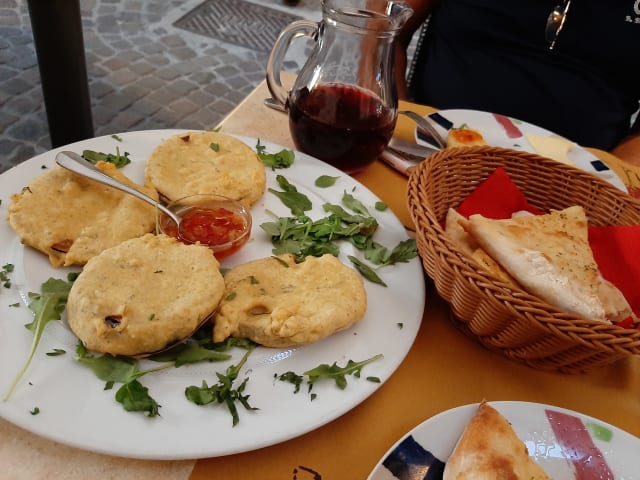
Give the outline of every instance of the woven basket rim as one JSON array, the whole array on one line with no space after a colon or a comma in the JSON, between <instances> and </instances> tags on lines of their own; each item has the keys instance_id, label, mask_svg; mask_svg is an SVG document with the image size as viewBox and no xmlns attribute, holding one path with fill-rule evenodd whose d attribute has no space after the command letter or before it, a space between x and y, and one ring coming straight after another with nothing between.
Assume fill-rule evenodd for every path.
<instances>
[{"instance_id":1,"label":"woven basket rim","mask_svg":"<svg viewBox=\"0 0 640 480\"><path fill-rule=\"evenodd\" d=\"M514 157L531 162L536 162L540 168L551 170L576 182L593 182L597 187L619 199L636 211L640 220L640 201L634 198L605 181L585 171L536 154L499 147L476 146L447 149L434 154L418 165L410 174L407 190L409 210L416 226L416 234L420 236L418 216L425 217L441 242L445 245L451 255L455 256L463 266L488 285L502 297L501 301L511 304L515 310L522 314L523 304L532 306L527 319L532 319L555 335L559 335L572 341L591 344L595 340L601 345L602 341L620 340L620 344L616 347L616 351L627 351L631 354L640 354L640 328L625 329L602 321L586 319L553 306L519 286L511 286L480 266L469 256L457 247L445 233L442 223L445 218L438 218L431 205L419 205L416 199L421 180L429 177L429 173L447 162L462 162L476 155L479 159L488 154L501 157ZM638 342L638 348L627 348L629 344Z\"/></svg>"}]
</instances>

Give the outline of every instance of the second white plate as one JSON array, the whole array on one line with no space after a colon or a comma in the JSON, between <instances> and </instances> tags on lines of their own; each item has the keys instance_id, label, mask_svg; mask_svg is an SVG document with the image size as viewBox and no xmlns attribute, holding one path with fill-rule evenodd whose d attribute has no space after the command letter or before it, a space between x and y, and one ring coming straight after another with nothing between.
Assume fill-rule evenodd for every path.
<instances>
[{"instance_id":1,"label":"second white plate","mask_svg":"<svg viewBox=\"0 0 640 480\"><path fill-rule=\"evenodd\" d=\"M505 116L482 111L459 109L449 109L432 113L426 116L442 136L446 137L447 131L452 128L459 128L464 125L480 132L488 144L492 146L536 153L535 149L526 139L525 135L557 136L556 134L543 128L524 121ZM626 185L608 165L585 149L578 145L569 151L567 156L578 168L591 173L615 186L624 192L628 191ZM420 133L416 128L415 137L417 143L426 146L431 146L422 139Z\"/></svg>"}]
</instances>

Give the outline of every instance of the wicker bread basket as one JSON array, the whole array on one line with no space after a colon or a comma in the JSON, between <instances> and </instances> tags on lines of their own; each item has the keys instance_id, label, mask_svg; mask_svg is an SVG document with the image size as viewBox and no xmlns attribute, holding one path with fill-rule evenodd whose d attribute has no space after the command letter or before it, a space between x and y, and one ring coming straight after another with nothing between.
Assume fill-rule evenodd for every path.
<instances>
[{"instance_id":1,"label":"wicker bread basket","mask_svg":"<svg viewBox=\"0 0 640 480\"><path fill-rule=\"evenodd\" d=\"M444 150L433 155L416 167L411 174L408 183L408 206L415 224L418 249L425 269L434 282L439 295L451 305L453 321L461 330L477 339L481 344L510 358L539 369L578 373L611 363L629 355L640 355L640 330L622 328L582 318L561 311L521 289L511 287L477 265L475 261L458 249L446 236L441 225L450 206L455 208L486 178L498 167L503 167L531 204L544 211L578 205L583 206L591 225L621 225L640 224L640 202L592 175L577 169L534 154L493 147L470 147Z\"/></svg>"}]
</instances>

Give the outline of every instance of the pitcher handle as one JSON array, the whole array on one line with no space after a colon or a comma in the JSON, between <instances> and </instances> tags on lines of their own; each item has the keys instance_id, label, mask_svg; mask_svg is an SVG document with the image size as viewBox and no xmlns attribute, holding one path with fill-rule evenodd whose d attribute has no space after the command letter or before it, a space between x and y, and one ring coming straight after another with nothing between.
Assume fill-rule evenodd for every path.
<instances>
[{"instance_id":1,"label":"pitcher handle","mask_svg":"<svg viewBox=\"0 0 640 480\"><path fill-rule=\"evenodd\" d=\"M274 44L269 56L266 68L266 77L267 85L272 96L283 108L287 108L288 91L283 86L281 80L281 72L284 58L292 42L296 39L304 36L308 36L316 40L319 24L308 20L299 20L291 23L286 27L282 31Z\"/></svg>"}]
</instances>

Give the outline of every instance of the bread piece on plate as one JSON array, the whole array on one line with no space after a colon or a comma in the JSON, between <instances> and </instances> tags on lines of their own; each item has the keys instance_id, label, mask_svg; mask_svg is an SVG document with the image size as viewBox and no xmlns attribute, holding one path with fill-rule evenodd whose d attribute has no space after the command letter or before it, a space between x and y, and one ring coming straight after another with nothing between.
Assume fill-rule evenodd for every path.
<instances>
[{"instance_id":1,"label":"bread piece on plate","mask_svg":"<svg viewBox=\"0 0 640 480\"><path fill-rule=\"evenodd\" d=\"M448 131L446 142L447 148L476 146L481 145L488 145L481 133L474 129L465 127L463 128L453 128Z\"/></svg>"},{"instance_id":2,"label":"bread piece on plate","mask_svg":"<svg viewBox=\"0 0 640 480\"><path fill-rule=\"evenodd\" d=\"M488 219L480 215L472 215L469 219L469 231L480 245L526 290L558 308L585 318L605 322L621 320L633 314L629 305L617 288L602 277L588 242L588 224L584 209L578 205L543 215L527 216L501 220Z\"/></svg>"},{"instance_id":3,"label":"bread piece on plate","mask_svg":"<svg viewBox=\"0 0 640 480\"><path fill-rule=\"evenodd\" d=\"M551 480L545 471L528 454L526 445L516 434L508 420L486 402L482 402L476 413L467 425L445 465L443 480L495 480L499 479L520 480Z\"/></svg>"},{"instance_id":4,"label":"bread piece on plate","mask_svg":"<svg viewBox=\"0 0 640 480\"><path fill-rule=\"evenodd\" d=\"M301 263L296 263L293 255L287 254L252 261L233 268L225 274L225 293L214 319L213 341L220 342L229 336L248 338L257 343L271 347L286 347L306 344L317 341L349 327L363 318L366 311L367 299L362 277L353 269L348 267L330 253L319 257L308 257Z\"/></svg>"},{"instance_id":5,"label":"bread piece on plate","mask_svg":"<svg viewBox=\"0 0 640 480\"><path fill-rule=\"evenodd\" d=\"M568 158L568 154L576 145L575 143L562 137L556 136L540 135L528 134L524 136L534 149L537 154L557 161L568 165L575 166L574 162Z\"/></svg>"}]
</instances>

